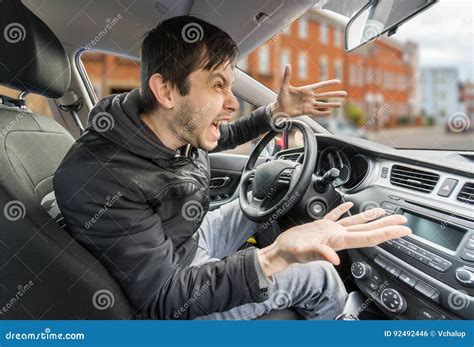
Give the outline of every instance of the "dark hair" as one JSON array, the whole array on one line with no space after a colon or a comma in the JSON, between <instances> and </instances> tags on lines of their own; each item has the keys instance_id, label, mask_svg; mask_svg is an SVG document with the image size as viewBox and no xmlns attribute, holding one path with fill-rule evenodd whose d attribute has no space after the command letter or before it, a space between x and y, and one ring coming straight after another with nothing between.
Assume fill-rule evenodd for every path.
<instances>
[{"instance_id":1,"label":"dark hair","mask_svg":"<svg viewBox=\"0 0 474 347\"><path fill-rule=\"evenodd\" d=\"M148 84L150 77L157 72L162 75L166 81L177 87L181 95L185 95L190 91L187 79L190 74L200 68L207 70L212 70L228 62L233 64L238 54L238 49L234 40L226 33L217 27L200 19L190 16L180 16L168 19L160 23L154 28L147 32L142 41L141 54L141 99L140 112L145 113L152 112L158 107L158 103Z\"/></svg>"}]
</instances>

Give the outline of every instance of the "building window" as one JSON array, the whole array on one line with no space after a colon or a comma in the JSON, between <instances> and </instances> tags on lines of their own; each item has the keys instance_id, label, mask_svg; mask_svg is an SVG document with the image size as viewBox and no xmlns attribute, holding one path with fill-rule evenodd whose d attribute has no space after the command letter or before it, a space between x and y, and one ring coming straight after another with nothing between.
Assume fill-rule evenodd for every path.
<instances>
[{"instance_id":1,"label":"building window","mask_svg":"<svg viewBox=\"0 0 474 347\"><path fill-rule=\"evenodd\" d=\"M374 83L373 82L373 69L369 68L368 68L366 72L366 80L368 84Z\"/></svg>"},{"instance_id":2,"label":"building window","mask_svg":"<svg viewBox=\"0 0 474 347\"><path fill-rule=\"evenodd\" d=\"M325 23L321 23L320 26L320 42L324 44L327 44L328 42L328 27Z\"/></svg>"},{"instance_id":3,"label":"building window","mask_svg":"<svg viewBox=\"0 0 474 347\"><path fill-rule=\"evenodd\" d=\"M342 45L342 31L337 28L335 28L334 31L334 45L337 47L341 47Z\"/></svg>"},{"instance_id":4,"label":"building window","mask_svg":"<svg viewBox=\"0 0 474 347\"><path fill-rule=\"evenodd\" d=\"M358 84L359 86L363 86L364 84L364 68L362 66L358 66Z\"/></svg>"},{"instance_id":5,"label":"building window","mask_svg":"<svg viewBox=\"0 0 474 347\"><path fill-rule=\"evenodd\" d=\"M280 59L280 69L283 73L285 67L287 64L291 64L291 52L288 50L283 50Z\"/></svg>"},{"instance_id":6,"label":"building window","mask_svg":"<svg viewBox=\"0 0 474 347\"><path fill-rule=\"evenodd\" d=\"M342 62L340 60L336 60L334 70L335 68L335 78L341 80L342 80L343 76L342 66Z\"/></svg>"},{"instance_id":7,"label":"building window","mask_svg":"<svg viewBox=\"0 0 474 347\"><path fill-rule=\"evenodd\" d=\"M308 79L307 78L308 74L307 55L304 53L300 53L298 57L298 78L302 80Z\"/></svg>"},{"instance_id":8,"label":"building window","mask_svg":"<svg viewBox=\"0 0 474 347\"><path fill-rule=\"evenodd\" d=\"M319 69L320 71L320 79L321 81L328 80L329 78L328 65L328 61L326 57L324 56L323 55L320 59Z\"/></svg>"},{"instance_id":9,"label":"building window","mask_svg":"<svg viewBox=\"0 0 474 347\"><path fill-rule=\"evenodd\" d=\"M298 31L299 38L303 39L307 39L308 37L308 23L307 19L303 18L302 18L299 20Z\"/></svg>"},{"instance_id":10,"label":"building window","mask_svg":"<svg viewBox=\"0 0 474 347\"><path fill-rule=\"evenodd\" d=\"M379 69L378 68L375 72L375 82L377 86L382 86L383 81L382 74L381 70Z\"/></svg>"},{"instance_id":11,"label":"building window","mask_svg":"<svg viewBox=\"0 0 474 347\"><path fill-rule=\"evenodd\" d=\"M258 70L260 74L268 74L270 69L269 68L269 49L265 48L261 48L259 51L258 58L258 62L259 62L258 66Z\"/></svg>"},{"instance_id":12,"label":"building window","mask_svg":"<svg viewBox=\"0 0 474 347\"><path fill-rule=\"evenodd\" d=\"M357 82L356 83L357 76L357 72L356 70L357 66L353 64L350 64L349 79L350 84L355 86Z\"/></svg>"}]
</instances>

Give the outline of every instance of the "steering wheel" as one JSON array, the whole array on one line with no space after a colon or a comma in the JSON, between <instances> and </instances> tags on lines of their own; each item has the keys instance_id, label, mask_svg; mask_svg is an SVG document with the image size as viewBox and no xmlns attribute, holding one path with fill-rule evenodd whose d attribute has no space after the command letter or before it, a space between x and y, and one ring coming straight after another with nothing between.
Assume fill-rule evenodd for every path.
<instances>
[{"instance_id":1,"label":"steering wheel","mask_svg":"<svg viewBox=\"0 0 474 347\"><path fill-rule=\"evenodd\" d=\"M269 132L261 139L253 150L243 170L239 193L239 200L241 209L246 217L256 222L262 222L266 220L275 220L289 212L294 205L300 201L311 182L311 177L314 172L317 158L317 143L316 138L311 128L303 122L295 119L288 119L278 125L278 129L274 129ZM304 141L304 158L302 164L287 160L275 160L266 162L255 168L256 162L260 154L269 142L282 130L279 129L297 129L302 132Z\"/></svg>"}]
</instances>

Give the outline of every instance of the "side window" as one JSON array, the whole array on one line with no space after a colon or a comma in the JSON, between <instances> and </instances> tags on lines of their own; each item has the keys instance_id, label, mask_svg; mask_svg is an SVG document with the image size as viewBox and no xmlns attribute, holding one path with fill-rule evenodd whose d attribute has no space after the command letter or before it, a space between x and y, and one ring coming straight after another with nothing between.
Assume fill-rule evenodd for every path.
<instances>
[{"instance_id":1,"label":"side window","mask_svg":"<svg viewBox=\"0 0 474 347\"><path fill-rule=\"evenodd\" d=\"M81 59L85 70L96 94L98 99L111 94L121 93L129 91L140 86L140 67L139 62L129 59L109 54L90 52L82 54Z\"/></svg>"},{"instance_id":2,"label":"side window","mask_svg":"<svg viewBox=\"0 0 474 347\"><path fill-rule=\"evenodd\" d=\"M26 105L32 112L40 114L48 117L53 118L51 110L49 106L47 98L40 95L33 94L29 94L26 98ZM14 98L18 98L20 91L9 88L0 85L0 94L3 95Z\"/></svg>"}]
</instances>

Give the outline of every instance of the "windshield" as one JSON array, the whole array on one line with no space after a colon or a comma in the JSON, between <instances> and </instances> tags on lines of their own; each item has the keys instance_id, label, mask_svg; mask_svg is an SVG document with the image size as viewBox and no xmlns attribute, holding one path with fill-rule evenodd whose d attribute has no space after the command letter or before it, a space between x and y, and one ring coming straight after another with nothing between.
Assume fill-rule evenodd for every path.
<instances>
[{"instance_id":1,"label":"windshield","mask_svg":"<svg viewBox=\"0 0 474 347\"><path fill-rule=\"evenodd\" d=\"M380 37L348 53L344 49L344 31L348 20L366 5L368 1L353 1L329 0L320 2L300 18L289 23L283 32L278 34L248 57L243 66L249 74L277 92L284 64L293 64L295 75L292 85L301 85L334 78L340 79L348 93L344 107L333 114L333 121L319 119L314 119L333 133L365 138L396 148L451 150L474 150L474 84L473 67L474 61L473 4L470 0L460 1L442 0L402 25L395 35ZM256 69L250 68L253 62Z\"/></svg>"}]
</instances>

